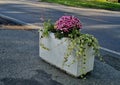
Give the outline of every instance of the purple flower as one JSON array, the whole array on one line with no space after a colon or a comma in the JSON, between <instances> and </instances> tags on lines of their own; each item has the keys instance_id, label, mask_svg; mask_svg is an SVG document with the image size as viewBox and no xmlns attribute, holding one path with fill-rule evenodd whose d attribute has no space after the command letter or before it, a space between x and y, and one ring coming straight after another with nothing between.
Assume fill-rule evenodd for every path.
<instances>
[{"instance_id":1,"label":"purple flower","mask_svg":"<svg viewBox=\"0 0 120 85\"><path fill-rule=\"evenodd\" d=\"M70 30L77 29L82 29L82 25L81 21L77 18L73 16L63 16L57 21L56 21L55 25L55 29L58 30L65 32L69 32Z\"/></svg>"}]
</instances>

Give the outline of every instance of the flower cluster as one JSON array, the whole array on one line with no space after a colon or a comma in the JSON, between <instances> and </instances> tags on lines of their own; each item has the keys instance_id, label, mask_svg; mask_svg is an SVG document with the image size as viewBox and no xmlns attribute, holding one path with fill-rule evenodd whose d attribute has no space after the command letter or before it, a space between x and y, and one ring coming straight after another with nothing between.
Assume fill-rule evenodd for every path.
<instances>
[{"instance_id":1,"label":"flower cluster","mask_svg":"<svg viewBox=\"0 0 120 85\"><path fill-rule=\"evenodd\" d=\"M63 32L69 32L70 30L77 29L81 29L82 28L82 24L80 20L77 18L73 16L63 16L57 21L56 21L55 25L55 29Z\"/></svg>"}]
</instances>

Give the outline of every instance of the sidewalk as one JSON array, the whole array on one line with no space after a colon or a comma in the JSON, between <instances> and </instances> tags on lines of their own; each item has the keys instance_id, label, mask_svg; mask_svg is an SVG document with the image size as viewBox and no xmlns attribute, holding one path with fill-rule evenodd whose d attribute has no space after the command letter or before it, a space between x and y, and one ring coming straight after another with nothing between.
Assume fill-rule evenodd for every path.
<instances>
[{"instance_id":1,"label":"sidewalk","mask_svg":"<svg viewBox=\"0 0 120 85\"><path fill-rule=\"evenodd\" d=\"M106 64L97 60L95 60L95 66L93 71L86 76L87 78L88 79L84 80L72 77L68 75L67 74L51 65L50 65L42 60L41 59L38 55L38 49L39 51L38 44L38 32L34 30L35 31L17 30L0 30L0 85L18 85L16 84L20 83L20 85L119 85L120 81L120 69L116 69L108 64ZM117 66L117 64L115 61L114 64L115 62Z\"/></svg>"}]
</instances>

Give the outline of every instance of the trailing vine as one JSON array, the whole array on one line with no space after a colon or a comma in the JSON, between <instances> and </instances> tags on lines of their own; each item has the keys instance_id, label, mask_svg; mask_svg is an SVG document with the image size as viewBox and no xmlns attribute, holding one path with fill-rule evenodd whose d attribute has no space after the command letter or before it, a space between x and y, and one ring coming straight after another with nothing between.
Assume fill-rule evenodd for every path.
<instances>
[{"instance_id":1,"label":"trailing vine","mask_svg":"<svg viewBox=\"0 0 120 85\"><path fill-rule=\"evenodd\" d=\"M93 49L94 50L94 54L92 55L96 56L100 56L99 49L99 44L96 38L92 35L88 34L84 34L80 32L80 29L76 29L74 26L73 28L69 30L69 32L64 33L64 32L60 30L56 30L54 25L49 21L51 20L46 21L48 22L44 22L44 27L42 31L42 37L47 37L50 35L48 34L52 32L54 33L56 38L60 39L64 37L68 38L67 39L67 40L64 41L67 41L68 40L69 44L68 45L67 50L64 57L63 65L64 67L64 65L68 60L68 59L73 52L75 52L75 56L77 57L76 59L72 61L70 65L67 66L69 66L75 62L77 60L79 61L81 58L82 66L81 72L84 74L86 74L85 72L86 68L85 65L87 61L86 52L86 48L88 47L89 49L89 47ZM50 50L46 48L48 47L46 47L41 43L41 47L43 47L43 48L48 50ZM81 77L83 77L82 75Z\"/></svg>"},{"instance_id":2,"label":"trailing vine","mask_svg":"<svg viewBox=\"0 0 120 85\"><path fill-rule=\"evenodd\" d=\"M86 62L87 59L85 51L87 47L92 47L94 51L95 51L93 55L95 56L99 56L100 55L99 50L99 45L97 40L93 35L87 34L83 34L78 31L77 32L79 33L79 37L76 32L76 36L77 37L73 38L74 36L70 34L70 37L72 38L69 38L70 42L68 45L67 51L64 58L64 63L67 62L69 57L70 57L71 53L75 52L76 58L77 56L76 60L73 60L73 63L72 61L70 65L67 66L70 66L72 64L77 60L79 61L81 58L82 66L81 72L85 75L86 73L85 72L86 68L85 65L87 61Z\"/></svg>"}]
</instances>

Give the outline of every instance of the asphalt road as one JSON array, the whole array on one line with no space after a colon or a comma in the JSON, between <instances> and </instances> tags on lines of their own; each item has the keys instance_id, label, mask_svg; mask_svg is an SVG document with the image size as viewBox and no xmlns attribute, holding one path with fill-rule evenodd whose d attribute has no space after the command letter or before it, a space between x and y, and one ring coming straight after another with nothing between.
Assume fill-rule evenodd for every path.
<instances>
[{"instance_id":1,"label":"asphalt road","mask_svg":"<svg viewBox=\"0 0 120 85\"><path fill-rule=\"evenodd\" d=\"M30 1L29 0L7 0L3 1L0 1L0 14L6 15L28 23L34 24L39 26L40 25L44 22L40 20L41 17L47 20L48 19L52 19L53 23L54 22L60 17L63 15L73 15L77 17L81 20L83 24L83 28L82 32L93 34L96 38L97 37L100 43L101 47L105 47L106 48L120 53L120 12L107 11L103 10L89 9L84 9L80 8L80 9L69 7L53 4L39 2L39 3L35 1L31 0ZM25 2L26 1L28 1L30 2ZM13 1L15 2L12 2Z\"/></svg>"},{"instance_id":2,"label":"asphalt road","mask_svg":"<svg viewBox=\"0 0 120 85\"><path fill-rule=\"evenodd\" d=\"M51 65L50 65L42 60L41 59L38 54L39 49L38 46L39 46L38 41L39 40L38 35L38 31L36 30L3 30L4 28L0 30L0 85L119 85L120 83L120 58L115 57L108 54L104 55L104 59L106 63L101 62L96 59L95 62L95 66L93 71L86 76L88 78L85 80L81 79L70 76ZM91 33L95 35L99 40L101 45L104 46L102 43L104 43L106 48L109 48L115 50L119 52L120 48L119 43L120 42L119 37L120 32L119 27L120 16L119 13L109 12L104 11L100 12L96 10L91 12L88 10L75 11L79 9L77 9L72 10L72 8L68 9L67 7L66 10L63 6L55 5L50 5L57 8L53 8L49 6L49 4L44 3L40 3L39 2L40 6L29 5L24 2L16 2L11 2L11 0L3 0L8 2L6 2L0 1L0 14L3 14L23 21L29 23L37 25L41 25L39 24L43 21L39 21L41 17L53 19L53 23L58 18L63 15L66 14L74 15L80 18L84 25L85 25L83 31L84 32ZM76 13L71 13L74 11L78 12ZM112 20L117 22L112 22L112 25L111 22ZM96 14L97 17L93 16ZM23 1L25 0L21 0L19 1ZM71 12L67 12L69 11L73 11ZM117 17L117 19L113 18ZM37 2L32 2L35 3ZM58 8L56 7L59 6ZM61 8L63 9L58 9ZM90 12L89 14L87 13ZM109 38L106 37L108 36ZM111 45L113 46L108 46Z\"/></svg>"},{"instance_id":3,"label":"asphalt road","mask_svg":"<svg viewBox=\"0 0 120 85\"><path fill-rule=\"evenodd\" d=\"M24 30L0 30L0 85L119 85L120 83L120 69L119 65L120 57L119 59L111 58L113 57L107 59L109 63L104 63L97 60L95 60L95 66L93 71L86 76L87 79L86 80L78 78L75 78L69 75L68 75L62 71L47 63L42 60L41 59L38 54L39 49L38 46L38 34L37 30L28 30L30 31ZM107 57L109 56L104 56Z\"/></svg>"}]
</instances>

